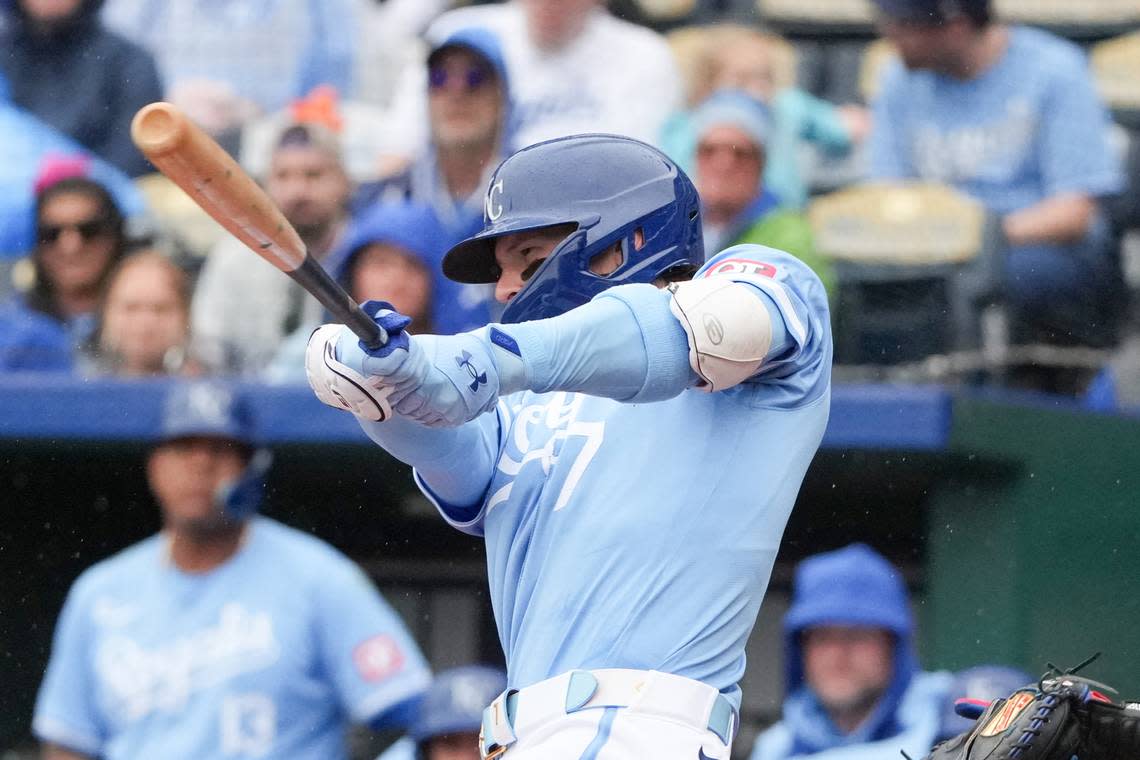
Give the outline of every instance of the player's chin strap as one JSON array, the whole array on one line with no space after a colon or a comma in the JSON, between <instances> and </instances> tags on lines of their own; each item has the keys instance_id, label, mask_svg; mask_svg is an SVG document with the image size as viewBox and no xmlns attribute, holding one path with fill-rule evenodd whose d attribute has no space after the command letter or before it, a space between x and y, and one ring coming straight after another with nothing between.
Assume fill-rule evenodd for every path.
<instances>
[{"instance_id":1,"label":"player's chin strap","mask_svg":"<svg viewBox=\"0 0 1140 760\"><path fill-rule=\"evenodd\" d=\"M215 493L215 504L224 512L226 516L238 521L247 519L257 512L261 504L265 489L267 475L273 461L273 454L267 449L258 449L254 453L246 467L238 478L220 484Z\"/></svg>"}]
</instances>

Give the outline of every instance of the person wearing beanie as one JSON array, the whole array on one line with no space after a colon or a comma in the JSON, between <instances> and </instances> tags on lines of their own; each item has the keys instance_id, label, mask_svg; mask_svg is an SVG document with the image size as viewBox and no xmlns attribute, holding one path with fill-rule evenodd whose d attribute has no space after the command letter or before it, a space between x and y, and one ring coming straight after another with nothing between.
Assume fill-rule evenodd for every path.
<instances>
[{"instance_id":1,"label":"person wearing beanie","mask_svg":"<svg viewBox=\"0 0 1140 760\"><path fill-rule=\"evenodd\" d=\"M809 222L803 214L785 205L782 200L764 186L764 177L771 126L770 111L764 104L739 90L721 90L712 95L693 112L692 125L696 140L693 179L701 198L706 252L710 255L733 245L757 244L791 253L812 268L830 293L835 281L830 262L815 251Z\"/></svg>"},{"instance_id":2,"label":"person wearing beanie","mask_svg":"<svg viewBox=\"0 0 1140 760\"><path fill-rule=\"evenodd\" d=\"M784 620L786 687L782 719L758 737L751 760L790 760L801 757L816 760L878 760L899 755L901 749L915 758L927 755L939 732L943 706L952 678L947 672L929 673L921 671L914 648L914 625L907 596L900 574L888 561L863 543L807 558L796 568L792 604Z\"/></svg>"}]
</instances>

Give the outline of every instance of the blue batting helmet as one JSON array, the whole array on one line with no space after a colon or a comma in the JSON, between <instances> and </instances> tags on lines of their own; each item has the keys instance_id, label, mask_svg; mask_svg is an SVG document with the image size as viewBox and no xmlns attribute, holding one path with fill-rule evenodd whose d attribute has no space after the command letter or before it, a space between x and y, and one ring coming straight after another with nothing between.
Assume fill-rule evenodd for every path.
<instances>
[{"instance_id":1,"label":"blue batting helmet","mask_svg":"<svg viewBox=\"0 0 1140 760\"><path fill-rule=\"evenodd\" d=\"M420 704L416 718L410 727L409 734L420 749L429 739L450 734L479 732L482 722L483 709L507 688L506 675L502 670L486 666L477 665L460 667L445 671L436 676Z\"/></svg>"},{"instance_id":2,"label":"blue batting helmet","mask_svg":"<svg viewBox=\"0 0 1140 760\"><path fill-rule=\"evenodd\" d=\"M583 304L602 291L617 284L652 282L660 276L698 268L704 260L698 193L690 180L674 162L654 147L631 138L604 134L587 134L559 138L526 147L506 159L492 176L485 199L484 230L453 247L443 259L443 272L450 279L465 283L494 283L500 274L494 255L495 240L504 235L570 223L577 227L555 248L504 310L502 321L512 323L557 315ZM624 259L616 270L605 276L590 272L590 260L620 242Z\"/></svg>"}]
</instances>

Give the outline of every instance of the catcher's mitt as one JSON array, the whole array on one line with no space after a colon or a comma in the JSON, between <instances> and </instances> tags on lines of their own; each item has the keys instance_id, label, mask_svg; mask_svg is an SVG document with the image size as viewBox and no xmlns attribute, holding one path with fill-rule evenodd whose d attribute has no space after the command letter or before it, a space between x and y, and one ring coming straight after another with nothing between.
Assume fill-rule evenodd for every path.
<instances>
[{"instance_id":1,"label":"catcher's mitt","mask_svg":"<svg viewBox=\"0 0 1140 760\"><path fill-rule=\"evenodd\" d=\"M969 700L960 700L956 708L960 713L972 717L981 713L975 728L935 747L926 760L1140 760L1140 705L1122 703L1109 696L1113 690L1096 682L1067 673L1056 672L1034 685L1028 685L984 707Z\"/></svg>"}]
</instances>

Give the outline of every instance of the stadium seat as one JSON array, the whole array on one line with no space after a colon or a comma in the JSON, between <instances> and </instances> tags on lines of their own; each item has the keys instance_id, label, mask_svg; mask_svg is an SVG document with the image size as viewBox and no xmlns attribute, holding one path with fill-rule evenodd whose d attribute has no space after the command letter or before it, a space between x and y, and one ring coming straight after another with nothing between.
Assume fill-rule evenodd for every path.
<instances>
[{"instance_id":1,"label":"stadium seat","mask_svg":"<svg viewBox=\"0 0 1140 760\"><path fill-rule=\"evenodd\" d=\"M998 16L1003 21L1044 27L1064 36L1076 39L1098 38L1135 29L1140 23L1140 3L1132 0L995 0L995 9Z\"/></svg>"},{"instance_id":2,"label":"stadium seat","mask_svg":"<svg viewBox=\"0 0 1140 760\"><path fill-rule=\"evenodd\" d=\"M874 26L873 4L869 0L756 0L756 8L762 22L784 32L813 36L825 36L837 34L871 34Z\"/></svg>"},{"instance_id":3,"label":"stadium seat","mask_svg":"<svg viewBox=\"0 0 1140 760\"><path fill-rule=\"evenodd\" d=\"M691 16L697 8L698 0L635 0L635 4L650 23L655 26L678 22Z\"/></svg>"},{"instance_id":4,"label":"stadium seat","mask_svg":"<svg viewBox=\"0 0 1140 760\"><path fill-rule=\"evenodd\" d=\"M979 203L946 186L927 184L874 183L852 187L815 199L808 210L818 251L834 260L839 282L834 314L837 364L896 364L920 360L931 355L978 347L982 341L979 308L996 288L999 239L996 223Z\"/></svg>"},{"instance_id":5,"label":"stadium seat","mask_svg":"<svg viewBox=\"0 0 1140 760\"><path fill-rule=\"evenodd\" d=\"M885 65L896 56L893 44L884 38L880 38L867 45L864 49L859 69L859 90L862 101L867 104L872 103L877 95Z\"/></svg>"},{"instance_id":6,"label":"stadium seat","mask_svg":"<svg viewBox=\"0 0 1140 760\"><path fill-rule=\"evenodd\" d=\"M761 34L770 48L771 54L773 80L777 88L795 85L797 78L798 52L793 45L778 35L761 32L754 27L728 23L713 24L695 24L678 27L666 33L666 38L673 52L684 81L684 87L687 97L691 97L705 75L700 69L704 53L722 42L742 33Z\"/></svg>"},{"instance_id":7,"label":"stadium seat","mask_svg":"<svg viewBox=\"0 0 1140 760\"><path fill-rule=\"evenodd\" d=\"M1140 31L1094 44L1090 52L1090 64L1099 92L1113 113L1117 121L1132 129L1140 129Z\"/></svg>"}]
</instances>

